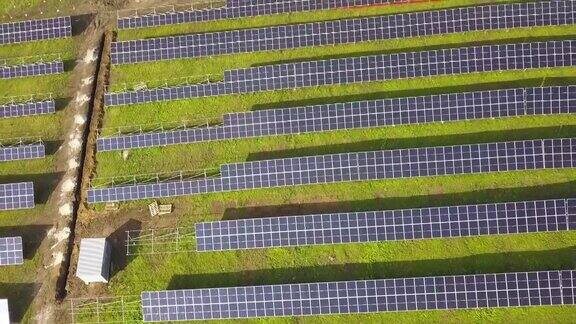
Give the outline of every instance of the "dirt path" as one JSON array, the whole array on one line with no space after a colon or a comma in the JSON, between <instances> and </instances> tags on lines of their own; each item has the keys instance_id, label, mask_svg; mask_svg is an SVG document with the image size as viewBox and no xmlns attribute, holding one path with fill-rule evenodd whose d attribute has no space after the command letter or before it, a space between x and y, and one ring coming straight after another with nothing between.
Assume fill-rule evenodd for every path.
<instances>
[{"instance_id":1,"label":"dirt path","mask_svg":"<svg viewBox=\"0 0 576 324\"><path fill-rule=\"evenodd\" d=\"M68 93L71 100L64 110L64 115L61 121L63 143L55 155L56 161L55 172L63 175L46 204L46 215L53 220L53 226L40 246L39 251L43 257L43 268L38 269L37 283L39 287L31 306L34 321L38 323L67 323L71 321L66 297L70 292L73 297L90 297L107 293L106 286L87 287L83 285L78 285L74 275L80 238L84 236L111 236L114 241L114 234L124 227L124 219L134 216L130 214L107 221L105 215L96 213L88 208L84 203L89 181L95 169L95 142L100 122L103 115L103 96L109 73L109 60L108 53L116 14L115 10L123 7L140 8L159 4L165 1L147 0L130 1L126 0L89 0L84 2L72 20L76 43L76 63L71 75ZM141 216L142 211L136 213Z\"/></svg>"},{"instance_id":2,"label":"dirt path","mask_svg":"<svg viewBox=\"0 0 576 324\"><path fill-rule=\"evenodd\" d=\"M56 164L55 171L63 174L55 190L51 195L46 205L46 212L52 216L54 223L40 249L43 256L43 269L38 270L37 282L41 284L32 304L32 312L37 323L58 323L55 317L61 307L60 301L65 295L64 288L68 272L69 258L72 245L74 228L78 206L80 200L79 189L80 183L79 178L82 170L84 153L86 148L87 124L91 110L95 88L95 76L98 70L100 52L105 25L100 14L92 15L81 15L73 17L73 29L76 34L77 61L71 75L69 92L71 100L64 110L64 115L61 121L63 143L56 153Z\"/></svg>"}]
</instances>

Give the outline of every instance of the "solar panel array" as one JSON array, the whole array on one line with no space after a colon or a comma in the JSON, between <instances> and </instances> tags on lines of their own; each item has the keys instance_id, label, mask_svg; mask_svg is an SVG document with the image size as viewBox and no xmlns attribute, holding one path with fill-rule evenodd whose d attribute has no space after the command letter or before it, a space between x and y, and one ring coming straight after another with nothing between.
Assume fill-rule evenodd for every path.
<instances>
[{"instance_id":1,"label":"solar panel array","mask_svg":"<svg viewBox=\"0 0 576 324\"><path fill-rule=\"evenodd\" d=\"M234 3L230 2L224 7L173 12L156 13L143 16L133 17L122 17L117 20L118 29L141 28L186 23L259 16L293 12L308 11L370 5L408 2L405 0L333 0L329 1L317 0L277 0L275 1L251 1L244 3Z\"/></svg>"},{"instance_id":2,"label":"solar panel array","mask_svg":"<svg viewBox=\"0 0 576 324\"><path fill-rule=\"evenodd\" d=\"M382 16L298 24L177 36L116 42L112 43L111 58L113 64L120 64L243 53L262 51L363 42L397 38L437 35L458 32L552 25L573 24L576 7L574 1L544 1L535 3L506 4L466 8L460 8L435 11L410 13L391 16Z\"/></svg>"},{"instance_id":3,"label":"solar panel array","mask_svg":"<svg viewBox=\"0 0 576 324\"><path fill-rule=\"evenodd\" d=\"M113 106L222 95L249 93L317 86L379 81L420 77L509 70L571 66L576 62L576 40L494 45L381 55L348 58L274 65L227 71L224 82L219 82L105 94L105 102L106 106Z\"/></svg>"},{"instance_id":4,"label":"solar panel array","mask_svg":"<svg viewBox=\"0 0 576 324\"><path fill-rule=\"evenodd\" d=\"M142 292L141 297L143 318L145 322L247 318L264 317L297 316L362 313L400 311L454 309L556 305L575 305L576 279L576 271L572 270L559 271L518 272L506 273L387 279L274 285Z\"/></svg>"},{"instance_id":5,"label":"solar panel array","mask_svg":"<svg viewBox=\"0 0 576 324\"><path fill-rule=\"evenodd\" d=\"M15 103L11 103L3 105L0 105L0 119L5 118L11 118L29 116L47 114L55 113L55 100L46 100L44 101L35 102Z\"/></svg>"},{"instance_id":6,"label":"solar panel array","mask_svg":"<svg viewBox=\"0 0 576 324\"><path fill-rule=\"evenodd\" d=\"M27 209L34 207L34 188L32 182L22 182L20 183L14 183L0 184L0 211L4 210Z\"/></svg>"},{"instance_id":7,"label":"solar panel array","mask_svg":"<svg viewBox=\"0 0 576 324\"><path fill-rule=\"evenodd\" d=\"M40 143L36 143L34 144L22 144L11 146L0 146L0 162L23 160L42 158L45 156L45 148L44 144Z\"/></svg>"},{"instance_id":8,"label":"solar panel array","mask_svg":"<svg viewBox=\"0 0 576 324\"><path fill-rule=\"evenodd\" d=\"M119 135L97 138L97 151L110 151L210 141L314 132L411 124L531 115L576 113L576 86L556 86L552 87L524 88L459 93L351 102L280 109L263 110L228 114L224 115L222 126L193 128L136 134Z\"/></svg>"},{"instance_id":9,"label":"solar panel array","mask_svg":"<svg viewBox=\"0 0 576 324\"><path fill-rule=\"evenodd\" d=\"M64 72L64 65L62 61L54 61L52 62L42 62L27 64L12 66L4 66L0 67L0 79L11 79L24 77L44 75L55 74L59 74Z\"/></svg>"},{"instance_id":10,"label":"solar panel array","mask_svg":"<svg viewBox=\"0 0 576 324\"><path fill-rule=\"evenodd\" d=\"M576 168L576 138L561 139L531 140L522 141L392 150L324 155L229 164L221 165L221 176L197 179L111 187L107 188L90 188L88 192L88 203L113 202L223 192L252 189L341 182L431 176L556 168Z\"/></svg>"},{"instance_id":11,"label":"solar panel array","mask_svg":"<svg viewBox=\"0 0 576 324\"><path fill-rule=\"evenodd\" d=\"M233 220L195 224L195 234L198 251L215 251L313 245L441 238L557 231L576 230L576 199L557 199L549 200L515 202L397 210L323 214Z\"/></svg>"},{"instance_id":12,"label":"solar panel array","mask_svg":"<svg viewBox=\"0 0 576 324\"><path fill-rule=\"evenodd\" d=\"M23 264L23 246L21 237L0 237L0 266L15 265Z\"/></svg>"},{"instance_id":13,"label":"solar panel array","mask_svg":"<svg viewBox=\"0 0 576 324\"><path fill-rule=\"evenodd\" d=\"M0 45L33 41L68 37L72 37L71 17L62 17L34 20L14 22L0 24Z\"/></svg>"}]
</instances>

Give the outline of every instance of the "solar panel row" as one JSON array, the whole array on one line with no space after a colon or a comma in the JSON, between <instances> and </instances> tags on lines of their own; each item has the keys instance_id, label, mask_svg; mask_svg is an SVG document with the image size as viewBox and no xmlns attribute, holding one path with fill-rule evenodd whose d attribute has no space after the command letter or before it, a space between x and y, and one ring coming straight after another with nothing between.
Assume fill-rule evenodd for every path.
<instances>
[{"instance_id":1,"label":"solar panel row","mask_svg":"<svg viewBox=\"0 0 576 324\"><path fill-rule=\"evenodd\" d=\"M291 108L263 110L228 114L224 115L224 126L203 127L136 134L129 134L97 138L97 148L99 152L210 141L313 132L410 124L533 115L576 113L576 86L557 86L553 87L523 88L446 94L330 104Z\"/></svg>"},{"instance_id":2,"label":"solar panel row","mask_svg":"<svg viewBox=\"0 0 576 324\"><path fill-rule=\"evenodd\" d=\"M45 148L44 144L40 143L34 144L22 144L11 146L0 146L0 162L23 160L42 158L45 156Z\"/></svg>"},{"instance_id":3,"label":"solar panel row","mask_svg":"<svg viewBox=\"0 0 576 324\"><path fill-rule=\"evenodd\" d=\"M494 45L393 54L380 55L284 64L228 71L226 75L228 80L242 80L210 83L105 94L105 105L114 106L222 95L249 93L317 86L379 81L419 77L508 70L570 66L576 61L575 41L551 41L546 42Z\"/></svg>"},{"instance_id":4,"label":"solar panel row","mask_svg":"<svg viewBox=\"0 0 576 324\"><path fill-rule=\"evenodd\" d=\"M14 22L0 24L0 45L5 44L18 43L31 41L44 40L57 38L72 37L71 17L62 17L34 20Z\"/></svg>"},{"instance_id":5,"label":"solar panel row","mask_svg":"<svg viewBox=\"0 0 576 324\"><path fill-rule=\"evenodd\" d=\"M576 271L572 270L559 271L520 272L506 273L407 278L348 281L237 287L162 291L146 291L141 294L143 318L145 322L246 318L263 317L296 316L402 311L530 306L555 305L575 305L576 279Z\"/></svg>"},{"instance_id":6,"label":"solar panel row","mask_svg":"<svg viewBox=\"0 0 576 324\"><path fill-rule=\"evenodd\" d=\"M317 46L364 42L387 39L437 35L459 32L553 25L574 24L575 5L574 1L545 1L534 3L508 4L412 13L389 16L383 16L308 23L300 24L177 36L116 42L112 43L111 54L112 64L120 64L198 57Z\"/></svg>"},{"instance_id":7,"label":"solar panel row","mask_svg":"<svg viewBox=\"0 0 576 324\"><path fill-rule=\"evenodd\" d=\"M340 182L431 176L464 174L557 168L576 168L576 138L561 139L530 140L522 141L392 150L355 153L348 153L262 161L223 165L221 177L211 177L199 179L142 184L104 188L90 188L88 192L88 203L95 203L126 201L153 198L169 197L251 189Z\"/></svg>"},{"instance_id":8,"label":"solar panel row","mask_svg":"<svg viewBox=\"0 0 576 324\"><path fill-rule=\"evenodd\" d=\"M156 13L143 16L118 18L117 23L119 29L140 28L195 22L238 18L304 11L309 11L360 6L408 2L405 0L333 0L329 1L319 0L278 0L274 1L252 1L245 3L233 3L229 2L226 7L202 9L174 12Z\"/></svg>"},{"instance_id":9,"label":"solar panel row","mask_svg":"<svg viewBox=\"0 0 576 324\"><path fill-rule=\"evenodd\" d=\"M52 62L42 62L27 64L12 66L4 66L0 67L0 79L9 79L25 77L34 76L54 74L59 74L64 72L64 65L62 61L54 61Z\"/></svg>"},{"instance_id":10,"label":"solar panel row","mask_svg":"<svg viewBox=\"0 0 576 324\"><path fill-rule=\"evenodd\" d=\"M21 237L0 237L0 266L15 265L23 264L23 246Z\"/></svg>"},{"instance_id":11,"label":"solar panel row","mask_svg":"<svg viewBox=\"0 0 576 324\"><path fill-rule=\"evenodd\" d=\"M372 81L452 74L483 72L514 69L541 68L559 66L570 66L576 58L575 41L552 41L550 42L491 45L463 48L445 49L423 52L416 52L348 58L319 61L291 63L232 70L225 71L225 82L242 81L261 81L271 79L274 89L279 89L317 85Z\"/></svg>"},{"instance_id":12,"label":"solar panel row","mask_svg":"<svg viewBox=\"0 0 576 324\"><path fill-rule=\"evenodd\" d=\"M556 199L548 200L515 202L396 210L341 213L260 218L200 223L196 223L195 228L197 251L215 251L328 244L351 243L441 238L557 231L576 230L576 199Z\"/></svg>"},{"instance_id":13,"label":"solar panel row","mask_svg":"<svg viewBox=\"0 0 576 324\"><path fill-rule=\"evenodd\" d=\"M385 151L333 154L313 156L224 164L220 166L221 177L228 178L285 174L293 174L313 172L318 172L319 177L325 176L320 171L328 171L338 169L354 170L360 174L378 178L375 174L382 170L384 177L396 178L401 177L430 176L459 173L490 172L530 169L542 167L572 167L573 157L576 147L576 140L568 139L564 140L556 139L554 140L543 140L466 145L431 148L423 148L401 149ZM380 170L368 170L372 167L380 167Z\"/></svg>"},{"instance_id":14,"label":"solar panel row","mask_svg":"<svg viewBox=\"0 0 576 324\"><path fill-rule=\"evenodd\" d=\"M5 118L9 118L29 116L47 114L55 113L55 100L47 100L45 101L34 102L18 103L11 103L3 105L0 105L0 119Z\"/></svg>"},{"instance_id":15,"label":"solar panel row","mask_svg":"<svg viewBox=\"0 0 576 324\"><path fill-rule=\"evenodd\" d=\"M26 209L34 207L34 188L32 182L22 182L20 183L16 183L0 184L0 211L5 210Z\"/></svg>"}]
</instances>

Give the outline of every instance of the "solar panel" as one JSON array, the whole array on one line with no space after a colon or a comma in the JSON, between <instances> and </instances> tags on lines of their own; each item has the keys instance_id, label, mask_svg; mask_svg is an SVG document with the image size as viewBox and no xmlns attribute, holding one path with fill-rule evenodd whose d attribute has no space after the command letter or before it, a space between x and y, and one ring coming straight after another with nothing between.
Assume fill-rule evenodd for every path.
<instances>
[{"instance_id":1,"label":"solar panel","mask_svg":"<svg viewBox=\"0 0 576 324\"><path fill-rule=\"evenodd\" d=\"M284 49L363 42L397 38L436 35L458 32L465 32L483 30L563 24L574 24L573 14L576 9L573 1L535 2L534 3L508 4L411 13L389 16L368 17L248 29L125 41L112 43L111 58L113 64L120 64L233 54Z\"/></svg>"},{"instance_id":2,"label":"solar panel","mask_svg":"<svg viewBox=\"0 0 576 324\"><path fill-rule=\"evenodd\" d=\"M290 108L262 110L228 114L223 116L224 126L202 127L135 134L128 134L97 138L97 148L99 152L212 141L315 132L412 124L532 115L540 115L570 113L576 113L576 86L557 86L555 87L508 89L423 96L328 104Z\"/></svg>"},{"instance_id":3,"label":"solar panel","mask_svg":"<svg viewBox=\"0 0 576 324\"><path fill-rule=\"evenodd\" d=\"M576 282L576 271L572 270L556 271L525 272L386 279L254 286L158 291L146 291L141 293L143 320L147 322L246 318L343 314L399 311L483 308L555 305L573 305Z\"/></svg>"},{"instance_id":4,"label":"solar panel","mask_svg":"<svg viewBox=\"0 0 576 324\"><path fill-rule=\"evenodd\" d=\"M5 118L9 118L29 116L47 114L55 113L55 100L47 100L45 101L34 102L18 103L12 103L0 105L0 119Z\"/></svg>"},{"instance_id":5,"label":"solar panel","mask_svg":"<svg viewBox=\"0 0 576 324\"><path fill-rule=\"evenodd\" d=\"M21 144L10 146L0 146L0 162L23 160L42 158L45 156L45 148L44 144L40 143L36 143L34 144Z\"/></svg>"},{"instance_id":6,"label":"solar panel","mask_svg":"<svg viewBox=\"0 0 576 324\"><path fill-rule=\"evenodd\" d=\"M52 62L42 62L27 64L12 66L6 66L0 67L0 79L10 79L26 77L35 76L55 74L59 74L64 72L64 65L62 61L54 61Z\"/></svg>"},{"instance_id":7,"label":"solar panel","mask_svg":"<svg viewBox=\"0 0 576 324\"><path fill-rule=\"evenodd\" d=\"M576 230L576 213L568 214L568 205L576 207L576 199L556 199L550 200L499 203L411 209L290 216L222 221L203 223L196 223L195 228L197 251L215 251L328 244L353 243L459 237L557 231Z\"/></svg>"},{"instance_id":8,"label":"solar panel","mask_svg":"<svg viewBox=\"0 0 576 324\"><path fill-rule=\"evenodd\" d=\"M72 36L71 17L62 17L14 22L0 24L0 45L5 44L19 43L31 41L46 40L50 39L70 37Z\"/></svg>"},{"instance_id":9,"label":"solar panel","mask_svg":"<svg viewBox=\"0 0 576 324\"><path fill-rule=\"evenodd\" d=\"M267 15L305 11L309 11L360 6L410 2L406 0L333 0L329 1L317 0L276 0L274 1L253 1L233 4L230 2L224 7L201 9L173 12L156 13L135 17L126 17L118 18L117 23L118 29L140 28L205 21L210 21Z\"/></svg>"},{"instance_id":10,"label":"solar panel","mask_svg":"<svg viewBox=\"0 0 576 324\"><path fill-rule=\"evenodd\" d=\"M26 209L34 207L34 190L32 182L22 182L20 183L16 183L0 184L0 210L7 210Z\"/></svg>"},{"instance_id":11,"label":"solar panel","mask_svg":"<svg viewBox=\"0 0 576 324\"><path fill-rule=\"evenodd\" d=\"M23 264L23 246L21 237L0 237L0 266L14 265L18 265Z\"/></svg>"},{"instance_id":12,"label":"solar panel","mask_svg":"<svg viewBox=\"0 0 576 324\"><path fill-rule=\"evenodd\" d=\"M570 155L576 151L576 139L534 140L485 144L462 145L430 148L415 148L368 152L332 154L225 164L220 166L220 173L223 178L235 178L276 176L302 174L312 178L332 179L332 175L324 174L336 170L343 172L343 177L350 176L354 180L379 178L379 174L385 178L396 178L484 172L508 171L552 167L572 167L573 157Z\"/></svg>"},{"instance_id":13,"label":"solar panel","mask_svg":"<svg viewBox=\"0 0 576 324\"><path fill-rule=\"evenodd\" d=\"M273 65L227 71L225 75L226 81L209 83L105 94L105 105L113 106L222 95L250 93L318 86L333 85L446 75L524 69L572 66L574 61L574 50L576 40L528 43L506 44L435 50L429 51L379 55Z\"/></svg>"},{"instance_id":14,"label":"solar panel","mask_svg":"<svg viewBox=\"0 0 576 324\"><path fill-rule=\"evenodd\" d=\"M170 197L263 188L356 181L432 176L559 168L576 168L576 138L566 138L477 144L422 148L403 149L367 152L334 154L221 165L221 176L187 180L161 182L149 184L138 184L105 188L90 188L88 192L88 203L95 203L126 201L153 198Z\"/></svg>"}]
</instances>

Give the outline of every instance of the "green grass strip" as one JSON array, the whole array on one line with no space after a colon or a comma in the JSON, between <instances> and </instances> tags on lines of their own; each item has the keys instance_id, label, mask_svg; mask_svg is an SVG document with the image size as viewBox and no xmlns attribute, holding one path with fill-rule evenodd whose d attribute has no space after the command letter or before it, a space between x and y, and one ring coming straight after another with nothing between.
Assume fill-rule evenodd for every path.
<instances>
[{"instance_id":1,"label":"green grass strip","mask_svg":"<svg viewBox=\"0 0 576 324\"><path fill-rule=\"evenodd\" d=\"M51 93L53 98L62 98L67 95L68 87L68 82L71 72L65 72L61 74L46 75L14 79L0 80L0 104L2 103L11 102L10 97L22 97L24 98L33 96L40 98L46 98L47 94Z\"/></svg>"},{"instance_id":2,"label":"green grass strip","mask_svg":"<svg viewBox=\"0 0 576 324\"><path fill-rule=\"evenodd\" d=\"M0 7L0 23L1 23L25 20L50 18L58 16L62 16L74 9L76 9L71 0L5 0Z\"/></svg>"},{"instance_id":3,"label":"green grass strip","mask_svg":"<svg viewBox=\"0 0 576 324\"><path fill-rule=\"evenodd\" d=\"M5 59L9 65L12 65L36 62L43 57L45 61L55 60L58 56L63 60L73 60L75 56L75 46L73 38L65 38L63 39L58 39L33 42L5 45L0 46L0 63L4 63Z\"/></svg>"},{"instance_id":4,"label":"green grass strip","mask_svg":"<svg viewBox=\"0 0 576 324\"><path fill-rule=\"evenodd\" d=\"M61 130L60 123L60 119L62 115L62 111L58 111L54 114L50 114L38 116L18 117L16 118L0 119L0 140L2 139L24 137L38 137L44 140L53 140L59 138Z\"/></svg>"}]
</instances>

